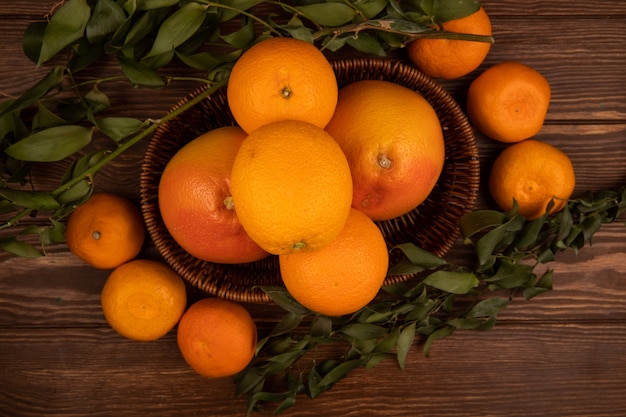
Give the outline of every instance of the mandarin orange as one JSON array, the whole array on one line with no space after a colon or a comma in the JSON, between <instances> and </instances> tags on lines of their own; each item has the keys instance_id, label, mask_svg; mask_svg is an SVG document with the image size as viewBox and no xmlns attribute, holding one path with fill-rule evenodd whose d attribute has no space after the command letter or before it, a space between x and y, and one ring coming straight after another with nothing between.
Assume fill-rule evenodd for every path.
<instances>
[{"instance_id":1,"label":"mandarin orange","mask_svg":"<svg viewBox=\"0 0 626 417\"><path fill-rule=\"evenodd\" d=\"M549 107L551 95L551 88L546 78L536 70L522 63L514 61L505 61L492 66L471 82L467 97L467 112L471 122L477 129L489 137L500 142L513 143L527 139L538 133L543 126Z\"/></svg>"},{"instance_id":2,"label":"mandarin orange","mask_svg":"<svg viewBox=\"0 0 626 417\"><path fill-rule=\"evenodd\" d=\"M170 331L180 319L186 307L187 300L185 282L165 263L149 260L138 259L126 263L113 270L106 281L101 293L101 303L104 315L110 326L120 334L132 340L149 341L159 339Z\"/></svg>"},{"instance_id":3,"label":"mandarin orange","mask_svg":"<svg viewBox=\"0 0 626 417\"><path fill-rule=\"evenodd\" d=\"M255 323L246 308L236 302L219 298L204 298L191 305L183 315L178 325L177 342L181 354L190 367L200 375L211 378L219 378L233 375L245 368L254 356L257 343L257 331Z\"/></svg>"},{"instance_id":4,"label":"mandarin orange","mask_svg":"<svg viewBox=\"0 0 626 417\"><path fill-rule=\"evenodd\" d=\"M444 79L453 79L462 77L477 69L487 56L491 47L491 43L487 42L463 40L418 38L407 45L407 53L412 63L429 76ZM475 13L465 17L444 22L442 26L445 31L465 34L491 36L492 32L491 21L484 8L480 7Z\"/></svg>"},{"instance_id":5,"label":"mandarin orange","mask_svg":"<svg viewBox=\"0 0 626 417\"><path fill-rule=\"evenodd\" d=\"M514 200L519 204L519 214L529 219L535 219L546 213L549 201L555 202L549 214L562 210L575 189L575 173L573 165L570 159L564 152L552 145L533 139L511 145L501 152L494 162L492 168L489 181L489 189L492 196L501 209L507 211L512 209Z\"/></svg>"},{"instance_id":6,"label":"mandarin orange","mask_svg":"<svg viewBox=\"0 0 626 417\"><path fill-rule=\"evenodd\" d=\"M103 192L94 194L83 204L75 209L70 216L66 226L65 237L69 250L78 257L92 266L99 269L112 269L136 257L140 252L144 242L146 230L140 210L131 200L116 194Z\"/></svg>"},{"instance_id":7,"label":"mandarin orange","mask_svg":"<svg viewBox=\"0 0 626 417\"><path fill-rule=\"evenodd\" d=\"M305 121L323 128L331 118L336 104L338 87L334 71L325 56L313 44L293 38L269 38L254 45L242 54L233 67L228 80L227 97L229 107L237 123L248 133L267 123L288 119Z\"/></svg>"}]
</instances>

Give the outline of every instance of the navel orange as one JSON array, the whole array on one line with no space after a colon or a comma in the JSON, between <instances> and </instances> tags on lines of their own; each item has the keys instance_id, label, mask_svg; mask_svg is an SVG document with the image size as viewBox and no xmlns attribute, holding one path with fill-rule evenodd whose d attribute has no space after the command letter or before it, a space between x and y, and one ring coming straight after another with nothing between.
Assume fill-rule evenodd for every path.
<instances>
[{"instance_id":1,"label":"navel orange","mask_svg":"<svg viewBox=\"0 0 626 417\"><path fill-rule=\"evenodd\" d=\"M228 126L215 129L191 141L178 151L167 164L160 180L158 194L159 208L164 224L175 241L190 254L202 260L219 263L245 263L259 260L269 255L250 238L241 225L233 206L230 187L230 176L234 158L247 135L240 127Z\"/></svg>"},{"instance_id":2,"label":"navel orange","mask_svg":"<svg viewBox=\"0 0 626 417\"><path fill-rule=\"evenodd\" d=\"M318 249L331 242L341 231L349 214L352 197L352 182L348 162L340 147L326 131L310 123L292 120L286 120L268 124L252 132L244 141L234 161L231 177L231 186L235 209L242 225L253 240L268 252L278 254Z\"/></svg>"},{"instance_id":3,"label":"navel orange","mask_svg":"<svg viewBox=\"0 0 626 417\"><path fill-rule=\"evenodd\" d=\"M158 339L165 335L174 327L181 317L186 307L187 300L185 282L167 264L157 261L138 259L126 263L113 270L106 281L101 293L101 303L106 320L114 330L127 338L140 341L150 341Z\"/></svg>"},{"instance_id":4,"label":"navel orange","mask_svg":"<svg viewBox=\"0 0 626 417\"><path fill-rule=\"evenodd\" d=\"M323 128L331 118L336 104L338 87L334 71L326 58L313 44L293 38L269 38L256 44L242 54L233 67L229 77L227 92L228 105L237 123L248 133L269 122L289 119L305 121Z\"/></svg>"},{"instance_id":5,"label":"navel orange","mask_svg":"<svg viewBox=\"0 0 626 417\"><path fill-rule=\"evenodd\" d=\"M386 81L366 80L348 84L340 90L336 110L325 130L340 144L348 160L353 180L353 207L363 211L374 220L387 220L401 215L413 209L426 199L434 187L442 171L445 157L445 147L442 130L437 114L427 100L418 93L406 87Z\"/></svg>"},{"instance_id":6,"label":"navel orange","mask_svg":"<svg viewBox=\"0 0 626 417\"><path fill-rule=\"evenodd\" d=\"M389 260L388 250L382 233L373 221L361 211L352 209L343 230L333 242L321 249L315 251L280 255L279 262L282 279L289 293L304 306L318 313L331 316L338 316L353 313L368 304L377 294L386 277Z\"/></svg>"},{"instance_id":7,"label":"navel orange","mask_svg":"<svg viewBox=\"0 0 626 417\"><path fill-rule=\"evenodd\" d=\"M530 138L539 132L543 126L548 111L551 95L551 88L546 78L536 70L522 63L514 61L506 61L493 65L471 82L467 97L467 112L471 122L477 129L492 139L507 143L517 142Z\"/></svg>"},{"instance_id":8,"label":"navel orange","mask_svg":"<svg viewBox=\"0 0 626 417\"><path fill-rule=\"evenodd\" d=\"M462 77L477 69L487 56L490 50L491 43L486 42L462 40L419 38L406 45L408 56L412 63L429 76L444 79L453 79ZM468 16L442 23L442 28L449 32L488 36L492 35L491 21L484 8L480 7L478 11Z\"/></svg>"},{"instance_id":9,"label":"navel orange","mask_svg":"<svg viewBox=\"0 0 626 417\"><path fill-rule=\"evenodd\" d=\"M180 352L187 363L200 375L211 378L216 378L234 375L245 368L254 356L257 343L257 332L255 323L247 310L240 304L229 300L218 298L204 298L191 305L180 320L177 333L177 342Z\"/></svg>"},{"instance_id":10,"label":"navel orange","mask_svg":"<svg viewBox=\"0 0 626 417\"><path fill-rule=\"evenodd\" d=\"M554 205L549 213L554 213L563 209L575 189L575 173L573 165L570 159L564 152L552 145L534 139L530 139L509 146L497 157L493 164L490 176L489 187L491 195L501 209L507 211L512 210L514 198L519 206L519 213L529 219L535 219L546 213L547 206L550 201L554 199Z\"/></svg>"},{"instance_id":11,"label":"navel orange","mask_svg":"<svg viewBox=\"0 0 626 417\"><path fill-rule=\"evenodd\" d=\"M112 193L95 193L83 204L74 210L70 216L66 225L65 237L69 250L78 257L92 266L99 269L112 269L136 257L141 250L145 237L145 228L139 208L129 199Z\"/></svg>"}]
</instances>

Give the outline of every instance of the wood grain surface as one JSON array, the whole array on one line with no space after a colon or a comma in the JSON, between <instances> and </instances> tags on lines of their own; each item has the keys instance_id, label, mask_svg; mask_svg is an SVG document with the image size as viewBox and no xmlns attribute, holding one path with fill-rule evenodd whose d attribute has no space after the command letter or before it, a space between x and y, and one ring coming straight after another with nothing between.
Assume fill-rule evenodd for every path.
<instances>
[{"instance_id":1,"label":"wood grain surface","mask_svg":"<svg viewBox=\"0 0 626 417\"><path fill-rule=\"evenodd\" d=\"M454 416L620 417L626 414L626 229L623 221L603 226L593 240L593 245L576 254L567 251L546 267L554 270L554 290L527 302L517 298L500 316L497 326L487 332L458 331L452 336L435 343L427 359L418 344L410 353L404 372L394 362L385 362L370 370L358 370L313 401L303 397L284 416ZM0 252L0 417L55 416L244 416L245 401L233 399L234 385L229 379L211 380L199 377L185 364L177 348L174 331L155 343L139 343L124 339L108 327L99 304L99 293L110 271L95 270L74 257L63 244L57 244L42 259L26 260ZM468 83L487 66L506 60L519 60L541 71L551 83L553 95L547 121L537 138L558 146L572 158L577 176L576 194L626 185L626 2L609 0L593 2L578 0L484 0L484 6L491 17L496 41L485 63L477 71L461 79L442 83L463 107ZM49 65L38 68L24 57L21 48L21 36L29 22L42 19L58 0L1 0L0 5L0 100L18 95L49 71ZM197 85L179 81L164 90L136 90L121 82L106 88L120 115L143 118L158 118ZM96 178L97 191L113 191L138 200L138 180L145 143L140 143L99 173ZM279 320L283 311L273 305L247 305L263 333ZM35 185L42 189L55 189L65 161L36 169ZM483 183L493 159L504 146L478 135ZM452 262L471 262L470 250L459 241L448 256ZM114 75L119 69L106 61L98 70L99 76ZM140 256L158 259L158 254L148 241ZM493 202L483 190L476 207L493 207ZM312 356L321 358L337 353L323 347ZM190 287L190 300L205 295ZM26 220L35 224L46 220L38 218Z\"/></svg>"}]
</instances>

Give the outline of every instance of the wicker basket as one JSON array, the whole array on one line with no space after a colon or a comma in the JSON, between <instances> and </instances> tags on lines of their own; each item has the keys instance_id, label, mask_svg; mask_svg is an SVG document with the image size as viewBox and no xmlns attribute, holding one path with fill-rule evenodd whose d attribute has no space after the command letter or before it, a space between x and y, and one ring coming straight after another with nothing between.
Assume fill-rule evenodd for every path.
<instances>
[{"instance_id":1,"label":"wicker basket","mask_svg":"<svg viewBox=\"0 0 626 417\"><path fill-rule=\"evenodd\" d=\"M340 86L359 80L368 79L388 80L420 92L433 106L442 124L446 146L446 161L438 182L428 199L416 209L398 218L378 223L390 247L400 243L413 242L441 256L448 252L458 237L458 220L474 207L479 185L479 167L478 150L473 132L464 114L457 104L441 86L414 68L392 60L364 58L360 59L338 60L332 62ZM178 117L160 126L151 139L145 154L140 179L140 192L142 209L148 232L156 247L167 263L191 284L210 294L242 302L269 303L269 299L257 286L281 286L277 257L273 256L254 263L231 265L211 263L197 259L186 252L170 236L161 219L157 199L158 184L163 170L168 161L183 145L211 129L235 123L227 105L225 89L222 89ZM409 275L387 277L386 285L410 279ZM200 88L180 102L176 108L200 93ZM392 263L400 259L400 251L392 251Z\"/></svg>"}]
</instances>

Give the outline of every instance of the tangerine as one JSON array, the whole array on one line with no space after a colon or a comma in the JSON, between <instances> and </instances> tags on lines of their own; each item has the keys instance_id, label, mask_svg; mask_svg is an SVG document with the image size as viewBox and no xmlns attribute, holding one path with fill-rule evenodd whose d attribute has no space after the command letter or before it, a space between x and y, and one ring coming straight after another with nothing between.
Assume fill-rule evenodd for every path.
<instances>
[{"instance_id":1,"label":"tangerine","mask_svg":"<svg viewBox=\"0 0 626 417\"><path fill-rule=\"evenodd\" d=\"M180 149L167 164L161 177L158 192L159 208L164 224L175 241L190 254L202 260L217 263L245 263L259 260L269 255L250 238L241 225L233 206L230 188L230 175L234 159L243 141L248 136L241 128L234 126L227 126L212 130L191 141Z\"/></svg>"},{"instance_id":2,"label":"tangerine","mask_svg":"<svg viewBox=\"0 0 626 417\"><path fill-rule=\"evenodd\" d=\"M170 331L180 319L186 307L187 300L185 282L168 265L157 261L138 259L126 263L114 269L105 282L101 294L101 304L106 320L113 329L123 336L133 340L148 341L159 339Z\"/></svg>"},{"instance_id":3,"label":"tangerine","mask_svg":"<svg viewBox=\"0 0 626 417\"><path fill-rule=\"evenodd\" d=\"M262 40L243 53L234 65L230 74L227 89L227 99L229 107L237 123L248 133L270 122L288 119L305 121L323 128L331 118L336 104L338 87L334 71L323 53L312 44L298 39L281 37Z\"/></svg>"},{"instance_id":4,"label":"tangerine","mask_svg":"<svg viewBox=\"0 0 626 417\"><path fill-rule=\"evenodd\" d=\"M552 145L534 139L530 139L509 146L499 154L493 164L490 176L489 185L490 192L494 200L502 210L507 211L512 209L514 200L519 204L519 214L531 220L539 217L546 213L549 202L553 200L554 204L549 213L555 213L563 209L575 189L575 174L573 165L570 159L564 152Z\"/></svg>"},{"instance_id":5,"label":"tangerine","mask_svg":"<svg viewBox=\"0 0 626 417\"><path fill-rule=\"evenodd\" d=\"M115 194L102 192L94 194L86 202L75 209L70 216L66 225L65 237L69 250L78 257L92 266L99 269L112 269L136 257L141 250L145 239L145 228L140 210L131 200Z\"/></svg>"},{"instance_id":6,"label":"tangerine","mask_svg":"<svg viewBox=\"0 0 626 417\"><path fill-rule=\"evenodd\" d=\"M352 197L352 183L349 164L342 150L329 134L321 128L303 121L287 120L268 124L254 131L245 139L234 161L231 177L231 187L235 209L242 225L253 240L269 253L278 254L318 249L331 242L341 231L349 214Z\"/></svg>"},{"instance_id":7,"label":"tangerine","mask_svg":"<svg viewBox=\"0 0 626 417\"><path fill-rule=\"evenodd\" d=\"M408 44L407 49L408 56L412 63L426 74L434 78L453 79L462 77L477 69L487 56L491 47L491 43L478 41L445 39L418 38ZM442 23L443 29L450 32L477 35L492 36L491 21L484 8L480 7L477 11L467 16Z\"/></svg>"},{"instance_id":8,"label":"tangerine","mask_svg":"<svg viewBox=\"0 0 626 417\"><path fill-rule=\"evenodd\" d=\"M335 240L323 248L315 251L280 255L279 262L282 279L289 293L304 306L318 313L331 316L339 316L352 313L367 305L377 294L387 275L389 260L388 250L383 236L377 225L364 213L352 208L344 228Z\"/></svg>"},{"instance_id":9,"label":"tangerine","mask_svg":"<svg viewBox=\"0 0 626 417\"><path fill-rule=\"evenodd\" d=\"M445 157L445 145L441 125L436 112L425 98L414 90L388 81L374 80L364 80L351 83L340 89L337 107L332 118L325 130L339 143L349 162L353 183L353 196L352 207L359 209L375 220L388 220L411 211L426 199L434 187L442 171Z\"/></svg>"},{"instance_id":10,"label":"tangerine","mask_svg":"<svg viewBox=\"0 0 626 417\"><path fill-rule=\"evenodd\" d=\"M181 354L190 367L200 375L211 378L216 378L234 375L245 368L254 356L257 343L257 331L255 323L246 308L236 302L216 297L202 299L191 305L183 315L178 325L177 342Z\"/></svg>"},{"instance_id":11,"label":"tangerine","mask_svg":"<svg viewBox=\"0 0 626 417\"><path fill-rule=\"evenodd\" d=\"M515 61L506 61L493 65L471 82L467 97L467 112L470 120L477 129L494 140L507 143L514 143L530 138L540 131L544 123L549 107L551 95L551 88L546 78L536 70L522 63Z\"/></svg>"}]
</instances>

